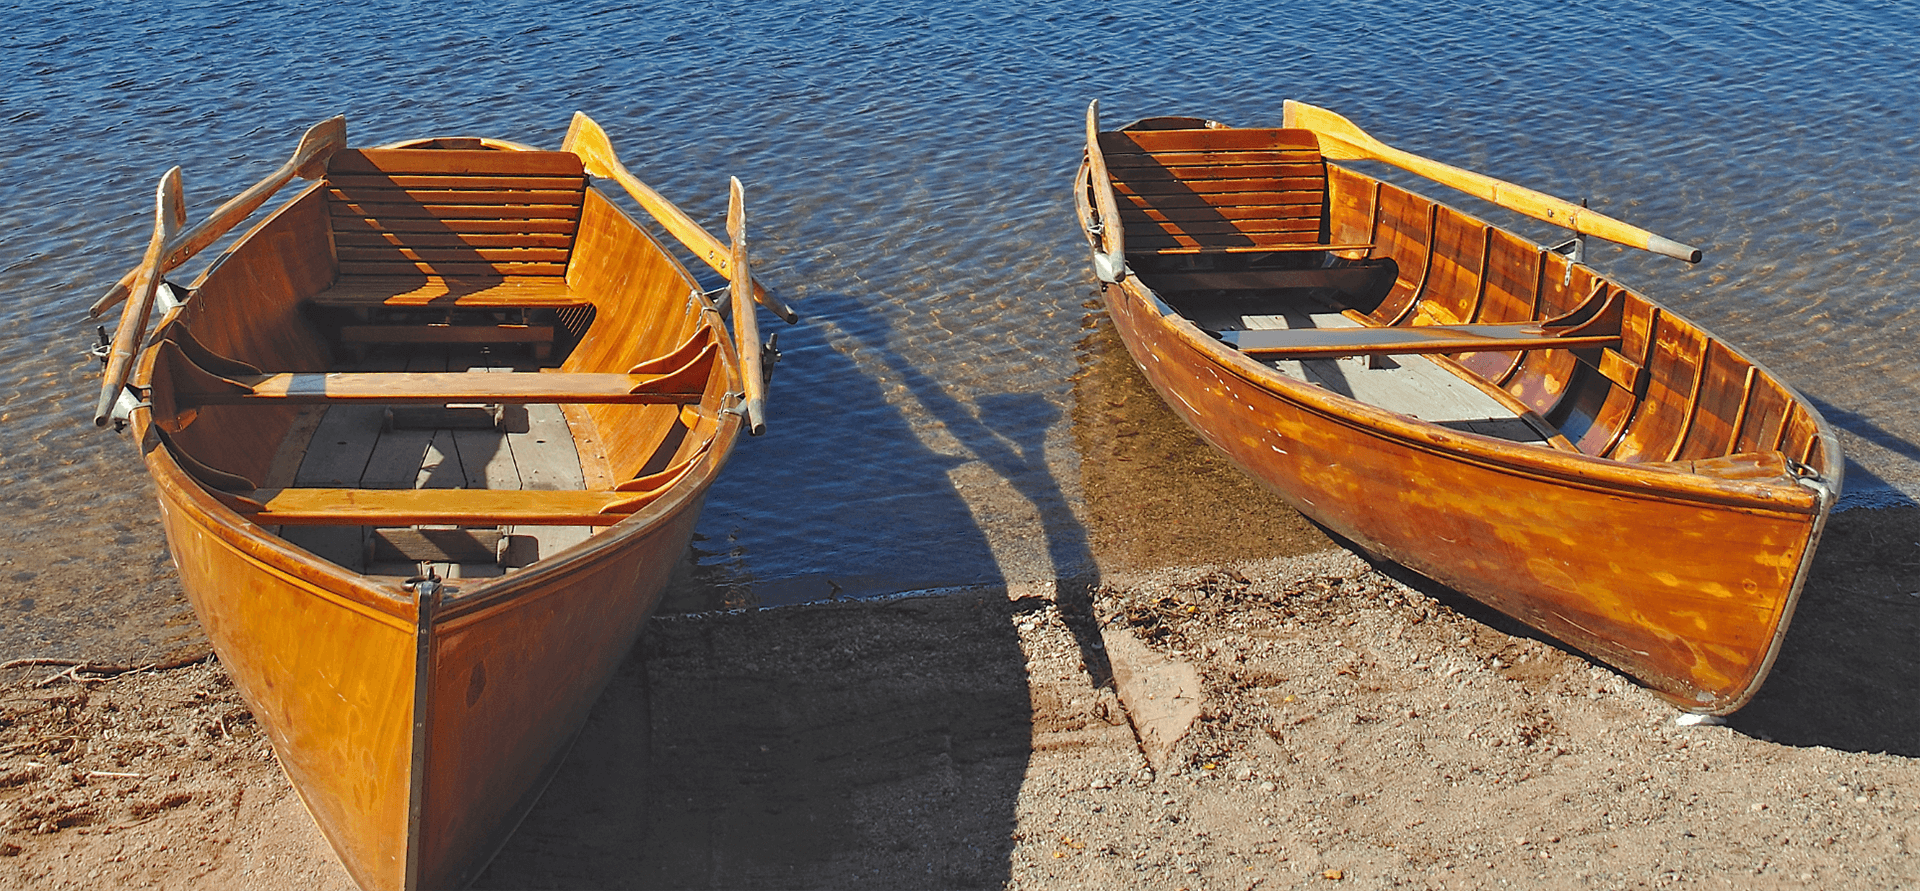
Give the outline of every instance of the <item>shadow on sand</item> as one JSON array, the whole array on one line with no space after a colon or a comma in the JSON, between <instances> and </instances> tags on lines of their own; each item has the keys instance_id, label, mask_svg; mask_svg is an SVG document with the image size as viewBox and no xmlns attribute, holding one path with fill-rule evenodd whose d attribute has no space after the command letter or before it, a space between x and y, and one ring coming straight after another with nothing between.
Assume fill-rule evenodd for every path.
<instances>
[{"instance_id":1,"label":"shadow on sand","mask_svg":"<svg viewBox=\"0 0 1920 891\"><path fill-rule=\"evenodd\" d=\"M1040 573L1051 578L1086 574L1093 563L1087 542L1045 460L1045 436L1059 414L1041 395L1004 395L970 406L892 351L839 329L833 349L786 346L785 374L804 366L810 384L779 387L783 427L738 456L728 478L767 472L839 495L825 503L802 492L783 499L790 515L765 518L791 531L910 555L898 588L970 583L973 593L869 603L836 603L655 619L598 704L552 786L475 888L1000 887L1009 879L1016 801L1031 755L1032 716L1025 656L1014 628L1021 613L1048 605L1037 596L1009 600L976 504L956 492L951 468L975 460L1040 512L1046 537ZM1083 583L1063 584L1055 602L1080 630L1089 668L1105 675ZM929 418L910 419L887 399L887 385L899 385ZM953 439L938 452L924 443L915 426L936 425ZM726 585L752 580L735 566L713 575ZM922 520L944 533L938 542L915 539ZM869 580L835 576L850 589L871 594ZM873 500L847 504L844 493L862 491Z\"/></svg>"}]
</instances>

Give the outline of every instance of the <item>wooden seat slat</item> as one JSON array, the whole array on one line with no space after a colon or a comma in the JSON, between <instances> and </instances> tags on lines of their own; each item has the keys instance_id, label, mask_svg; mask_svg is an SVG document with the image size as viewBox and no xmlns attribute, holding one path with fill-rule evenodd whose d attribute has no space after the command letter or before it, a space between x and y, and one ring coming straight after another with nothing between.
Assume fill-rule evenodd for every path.
<instances>
[{"instance_id":1,"label":"wooden seat slat","mask_svg":"<svg viewBox=\"0 0 1920 891\"><path fill-rule=\"evenodd\" d=\"M1098 136L1102 151L1111 155L1132 151L1163 152L1177 151L1198 152L1267 151L1279 149L1311 149L1317 153L1320 149L1317 137L1310 130L1275 128L1230 129L1135 130L1102 132Z\"/></svg>"},{"instance_id":2,"label":"wooden seat slat","mask_svg":"<svg viewBox=\"0 0 1920 891\"><path fill-rule=\"evenodd\" d=\"M1297 217L1290 217L1284 212L1262 206L1228 206L1210 205L1191 207L1166 207L1146 208L1129 205L1120 205L1120 215L1124 224L1132 225L1145 224L1200 222L1262 221L1284 219L1297 222Z\"/></svg>"},{"instance_id":3,"label":"wooden seat slat","mask_svg":"<svg viewBox=\"0 0 1920 891\"><path fill-rule=\"evenodd\" d=\"M442 275L451 277L564 276L566 269L566 263L464 262L444 262L434 263L398 261L362 261L351 268L354 274L376 276L419 276Z\"/></svg>"},{"instance_id":4,"label":"wooden seat slat","mask_svg":"<svg viewBox=\"0 0 1920 891\"><path fill-rule=\"evenodd\" d=\"M1272 168L1249 169L1242 170L1224 170L1212 169L1195 172L1216 174L1211 176L1183 176L1179 180L1148 178L1116 180L1117 193L1135 195L1155 195L1186 192L1262 191L1316 193L1324 190L1324 179L1311 176L1290 175Z\"/></svg>"},{"instance_id":5,"label":"wooden seat slat","mask_svg":"<svg viewBox=\"0 0 1920 891\"><path fill-rule=\"evenodd\" d=\"M1321 243L1326 199L1326 173L1316 136L1311 131L1278 129L1252 130L1187 129L1104 132L1098 136L1125 230L1128 253L1201 255L1285 251L1366 250L1372 245Z\"/></svg>"},{"instance_id":6,"label":"wooden seat slat","mask_svg":"<svg viewBox=\"0 0 1920 891\"><path fill-rule=\"evenodd\" d=\"M315 305L347 307L379 306L402 307L533 308L563 308L588 306L591 302L572 290L562 278L552 276L496 277L462 280L458 278L413 276L409 277L341 276L332 287L310 299Z\"/></svg>"},{"instance_id":7,"label":"wooden seat slat","mask_svg":"<svg viewBox=\"0 0 1920 891\"><path fill-rule=\"evenodd\" d=\"M366 263L400 261L428 263L438 267L447 263L475 262L500 263L554 263L564 265L570 255L570 247L555 248L532 246L484 247L455 245L440 247L382 244L369 245L338 245L337 255L342 264L362 265Z\"/></svg>"},{"instance_id":8,"label":"wooden seat slat","mask_svg":"<svg viewBox=\"0 0 1920 891\"><path fill-rule=\"evenodd\" d=\"M396 526L442 524L473 526L525 525L608 526L658 499L661 491L637 493L605 491L489 489L367 489L290 488L256 491L252 500L259 505L258 511L241 504L241 513L260 525Z\"/></svg>"},{"instance_id":9,"label":"wooden seat slat","mask_svg":"<svg viewBox=\"0 0 1920 891\"><path fill-rule=\"evenodd\" d=\"M1254 245L1208 246L1202 247L1190 245L1152 248L1141 252L1164 255L1222 253L1246 253L1369 250L1373 245L1369 243L1345 244L1325 244L1314 241L1304 241L1291 243L1278 242Z\"/></svg>"},{"instance_id":10,"label":"wooden seat slat","mask_svg":"<svg viewBox=\"0 0 1920 891\"><path fill-rule=\"evenodd\" d=\"M225 379L240 386L234 389L181 390L180 402L202 405L278 403L305 404L362 403L387 404L505 403L610 404L695 403L704 396L705 378L701 375L588 373L333 372L329 373L285 373L229 376Z\"/></svg>"},{"instance_id":11,"label":"wooden seat slat","mask_svg":"<svg viewBox=\"0 0 1920 891\"><path fill-rule=\"evenodd\" d=\"M548 205L577 207L581 201L581 193L577 191L518 189L422 189L412 190L377 188L360 188L350 189L332 188L328 194L334 201L350 204L390 204L458 205L469 204L490 206L507 205Z\"/></svg>"},{"instance_id":12,"label":"wooden seat slat","mask_svg":"<svg viewBox=\"0 0 1920 891\"><path fill-rule=\"evenodd\" d=\"M1121 205L1122 220L1149 218L1156 213L1170 220L1192 219L1211 220L1231 220L1218 212L1232 207L1243 218L1309 217L1317 221L1319 216L1319 204L1303 203L1296 199L1267 201L1253 200L1231 200L1239 196L1221 196L1227 199L1217 202L1197 200L1194 196L1156 202L1151 205Z\"/></svg>"},{"instance_id":13,"label":"wooden seat slat","mask_svg":"<svg viewBox=\"0 0 1920 891\"><path fill-rule=\"evenodd\" d=\"M1220 332L1223 341L1249 355L1264 358L1317 358L1346 356L1588 348L1619 345L1619 335L1557 335L1533 323L1442 326L1270 329Z\"/></svg>"},{"instance_id":14,"label":"wooden seat slat","mask_svg":"<svg viewBox=\"0 0 1920 891\"><path fill-rule=\"evenodd\" d=\"M341 276L560 277L566 272L583 205L586 180L583 161L572 153L459 148L371 149L339 153L328 163L328 213L336 235L335 254ZM363 299L354 305L377 305Z\"/></svg>"},{"instance_id":15,"label":"wooden seat slat","mask_svg":"<svg viewBox=\"0 0 1920 891\"><path fill-rule=\"evenodd\" d=\"M337 215L331 220L335 235L366 233L412 233L495 234L510 235L528 233L554 233L570 236L579 228L576 219L487 219L465 218L436 219L431 217L395 217L371 219L358 215Z\"/></svg>"},{"instance_id":16,"label":"wooden seat slat","mask_svg":"<svg viewBox=\"0 0 1920 891\"><path fill-rule=\"evenodd\" d=\"M578 156L569 152L549 151L503 151L484 149L351 149L338 152L328 160L328 174L435 174L464 175L483 174L584 176L584 167Z\"/></svg>"},{"instance_id":17,"label":"wooden seat slat","mask_svg":"<svg viewBox=\"0 0 1920 891\"><path fill-rule=\"evenodd\" d=\"M1162 172L1176 174L1180 179L1230 177L1236 175L1324 178L1324 171L1317 155L1303 153L1275 156L1238 155L1228 159L1198 154L1163 156L1148 155L1116 156L1108 168L1117 177L1154 176Z\"/></svg>"},{"instance_id":18,"label":"wooden seat slat","mask_svg":"<svg viewBox=\"0 0 1920 891\"><path fill-rule=\"evenodd\" d=\"M328 175L328 183L334 189L351 192L363 189L436 190L500 189L580 191L586 180L579 176L452 175L358 174Z\"/></svg>"},{"instance_id":19,"label":"wooden seat slat","mask_svg":"<svg viewBox=\"0 0 1920 891\"><path fill-rule=\"evenodd\" d=\"M574 240L569 233L461 233L442 230L423 232L385 232L369 229L358 231L335 231L334 236L337 247L392 248L455 248L462 247L485 248L569 248Z\"/></svg>"},{"instance_id":20,"label":"wooden seat slat","mask_svg":"<svg viewBox=\"0 0 1920 891\"><path fill-rule=\"evenodd\" d=\"M1298 250L1331 250L1330 246L1320 241L1317 233L1309 229L1254 232L1188 234L1164 231L1147 231L1129 242L1129 251L1135 253L1163 253L1175 250L1182 252L1211 252L1229 253L1237 251L1256 250L1270 246L1305 246L1292 248Z\"/></svg>"},{"instance_id":21,"label":"wooden seat slat","mask_svg":"<svg viewBox=\"0 0 1920 891\"><path fill-rule=\"evenodd\" d=\"M1210 200L1239 193L1258 196L1275 196L1273 200L1285 200L1290 196L1297 201L1317 199L1324 190L1311 184L1304 186L1293 180L1259 179L1210 179L1183 181L1124 181L1117 183L1116 194L1131 197L1135 203L1159 201L1169 197L1198 196Z\"/></svg>"},{"instance_id":22,"label":"wooden seat slat","mask_svg":"<svg viewBox=\"0 0 1920 891\"><path fill-rule=\"evenodd\" d=\"M552 343L557 331L550 325L499 324L495 325L342 325L339 330L339 338L344 343L486 344L521 343L539 345Z\"/></svg>"},{"instance_id":23,"label":"wooden seat slat","mask_svg":"<svg viewBox=\"0 0 1920 891\"><path fill-rule=\"evenodd\" d=\"M524 219L577 220L582 212L579 204L473 205L447 204L385 204L337 202L330 204L330 212L335 219L354 218L381 220L392 218L431 219L472 219L495 220Z\"/></svg>"},{"instance_id":24,"label":"wooden seat slat","mask_svg":"<svg viewBox=\"0 0 1920 891\"><path fill-rule=\"evenodd\" d=\"M1170 225L1153 228L1138 228L1139 236L1129 241L1131 248L1139 250L1176 245L1207 246L1222 248L1270 243L1303 243L1320 244L1317 228L1312 221L1248 221L1240 227L1228 228L1212 224Z\"/></svg>"}]
</instances>

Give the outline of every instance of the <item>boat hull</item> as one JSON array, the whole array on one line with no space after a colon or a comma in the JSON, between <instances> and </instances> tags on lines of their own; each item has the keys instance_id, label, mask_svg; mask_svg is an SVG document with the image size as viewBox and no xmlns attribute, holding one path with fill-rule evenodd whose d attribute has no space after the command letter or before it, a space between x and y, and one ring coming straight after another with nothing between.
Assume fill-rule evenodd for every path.
<instances>
[{"instance_id":1,"label":"boat hull","mask_svg":"<svg viewBox=\"0 0 1920 891\"><path fill-rule=\"evenodd\" d=\"M1345 412L1286 380L1242 366L1251 362L1202 346L1156 309L1138 284L1106 287L1105 305L1131 356L1168 405L1209 443L1303 514L1373 553L1441 582L1628 672L1683 708L1710 713L1732 712L1749 699L1774 659L1824 515L1798 505L1721 504L1530 468L1515 468L1458 447L1459 434L1380 424L1353 405Z\"/></svg>"},{"instance_id":2,"label":"boat hull","mask_svg":"<svg viewBox=\"0 0 1920 891\"><path fill-rule=\"evenodd\" d=\"M1629 673L1684 710L1724 715L1751 699L1777 655L1842 474L1836 441L1814 407L1741 353L1674 313L1567 258L1437 202L1325 160L1323 134L1310 129L1243 130L1193 118L1152 118L1112 133L1097 131L1097 105L1089 111L1087 155L1076 184L1076 202L1108 313L1132 358L1170 407L1201 436L1299 511L1363 548L1452 587ZM1331 369L1328 356L1370 354L1409 359ZM1456 394L1465 387L1479 399L1464 417Z\"/></svg>"},{"instance_id":3,"label":"boat hull","mask_svg":"<svg viewBox=\"0 0 1920 891\"><path fill-rule=\"evenodd\" d=\"M637 516L505 587L491 589L479 603L446 602L432 612L423 634L417 601L401 599L346 572L318 573L314 558L237 519L190 480L161 448L147 453L169 546L188 597L226 671L266 732L295 789L355 880L365 889L463 887L477 875L533 803L621 659L628 653L687 548L705 493L704 481L655 514ZM415 722L424 736L423 758L415 760ZM410 812L409 789L420 788L418 814ZM417 858L415 880L408 880L408 858Z\"/></svg>"},{"instance_id":4,"label":"boat hull","mask_svg":"<svg viewBox=\"0 0 1920 891\"><path fill-rule=\"evenodd\" d=\"M225 669L270 741L293 786L353 879L367 890L463 887L474 879L536 801L685 556L705 497L739 437L740 356L696 279L648 233L585 181L577 152L540 152L507 143L457 139L336 153L324 175L237 240L160 320L129 381L144 398L126 414L157 493L162 524L184 589ZM427 408L423 427L346 402L337 382L358 376ZM487 424L459 426L459 394L478 377L509 406L528 405L515 424L497 404ZM443 302L492 299L479 320L405 306L419 288L441 288ZM311 409L248 386L277 374L314 382L306 396L333 402ZM278 499L307 492L367 506L367 513L280 512ZM400 541L466 541L464 556L377 556ZM428 344L384 351L380 363L439 362L422 374L363 368L365 344ZM238 389L262 396L262 405L221 403L208 395ZM429 564L447 573L409 580L405 572ZM514 401L520 381L547 395ZM538 350L518 345L539 331ZM514 514L515 503L549 506Z\"/></svg>"}]
</instances>

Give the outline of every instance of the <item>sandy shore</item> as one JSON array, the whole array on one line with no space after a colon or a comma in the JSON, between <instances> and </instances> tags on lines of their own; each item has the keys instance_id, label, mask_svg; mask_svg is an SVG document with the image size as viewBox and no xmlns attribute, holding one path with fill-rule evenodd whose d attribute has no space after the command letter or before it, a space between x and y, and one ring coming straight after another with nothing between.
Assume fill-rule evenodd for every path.
<instances>
[{"instance_id":1,"label":"sandy shore","mask_svg":"<svg viewBox=\"0 0 1920 891\"><path fill-rule=\"evenodd\" d=\"M1892 546L1915 564L1920 516L1841 514L1776 675L1758 700L1725 726L1678 727L1673 710L1630 682L1442 591L1423 592L1342 551L1114 577L1099 586L1052 585L657 619L602 701L563 775L476 886L483 888L1042 888L1501 887L1889 887L1920 886L1920 733L1905 700L1919 679L1911 647L1920 605L1900 579L1848 569ZM82 683L45 666L10 670L0 697L0 883L13 887L351 888L215 662ZM1144 645L1145 657L1194 668L1201 693L1200 717L1154 770L1112 688L1117 634Z\"/></svg>"}]
</instances>

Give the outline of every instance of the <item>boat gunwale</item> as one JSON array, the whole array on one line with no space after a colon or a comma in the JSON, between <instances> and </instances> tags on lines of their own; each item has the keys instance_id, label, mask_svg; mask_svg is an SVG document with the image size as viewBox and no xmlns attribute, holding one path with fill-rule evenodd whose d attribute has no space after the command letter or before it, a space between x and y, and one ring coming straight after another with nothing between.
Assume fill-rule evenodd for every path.
<instances>
[{"instance_id":1,"label":"boat gunwale","mask_svg":"<svg viewBox=\"0 0 1920 891\"><path fill-rule=\"evenodd\" d=\"M1824 496L1801 484L1727 479L1666 466L1620 461L1596 455L1521 445L1485 435L1455 430L1376 407L1289 376L1211 337L1130 273L1117 285L1211 365L1330 420L1430 452L1507 471L1522 473L1628 497L1689 501L1760 512L1824 515L1830 507L1821 504L1837 496L1844 465L1835 461L1839 446L1827 422L1803 395L1723 339L1661 303L1635 291L1638 298L1686 323L1781 386L1814 423L1823 466L1814 468L1830 495ZM1076 204L1083 231L1089 216L1085 193L1091 186L1090 164L1083 160L1076 178ZM1343 166L1343 170L1373 182L1378 178ZM1587 266L1596 279L1620 286ZM1538 250L1539 244L1501 229ZM1490 224L1454 209L1475 223Z\"/></svg>"}]
</instances>

